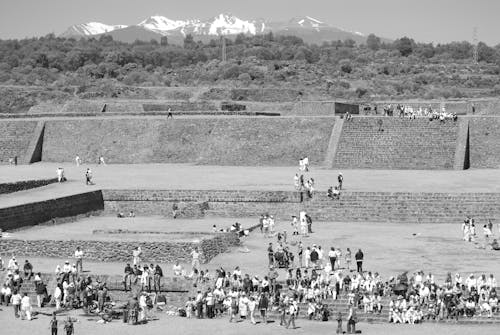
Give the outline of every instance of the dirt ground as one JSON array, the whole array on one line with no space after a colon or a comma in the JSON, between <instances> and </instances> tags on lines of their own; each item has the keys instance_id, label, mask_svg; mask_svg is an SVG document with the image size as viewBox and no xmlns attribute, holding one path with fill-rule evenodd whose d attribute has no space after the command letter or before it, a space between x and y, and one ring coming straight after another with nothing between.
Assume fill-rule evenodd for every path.
<instances>
[{"instance_id":1,"label":"dirt ground","mask_svg":"<svg viewBox=\"0 0 500 335\"><path fill-rule=\"evenodd\" d=\"M274 322L270 322L266 325L260 323L253 325L247 321L235 323L229 323L227 318L212 320L206 320L188 319L160 314L158 320L150 322L144 325L128 325L119 320L115 320L110 323L104 324L97 323L95 319L91 319L77 313L71 315L79 320L74 325L75 335L92 334L123 335L133 335L139 333L154 335L166 335L175 334L192 335L206 334L208 329L211 334L237 335L253 335L257 333L262 335L291 334L334 334L336 329L336 322L329 322L309 321L301 319L297 320L295 329L287 329ZM472 325L438 324L432 323L417 325L376 324L358 323L357 328L362 334L379 335L384 335L392 332L396 334L407 335L435 334L446 335L457 335L470 334L493 335L498 334L498 325ZM11 307L5 308L0 313L0 324L4 325L3 329L17 335L50 334L49 324L50 316L38 315L33 321L24 321L14 318ZM68 315L64 314L57 318L63 321ZM59 334L63 334L62 322L60 322ZM343 331L347 328L344 322Z\"/></svg>"}]
</instances>

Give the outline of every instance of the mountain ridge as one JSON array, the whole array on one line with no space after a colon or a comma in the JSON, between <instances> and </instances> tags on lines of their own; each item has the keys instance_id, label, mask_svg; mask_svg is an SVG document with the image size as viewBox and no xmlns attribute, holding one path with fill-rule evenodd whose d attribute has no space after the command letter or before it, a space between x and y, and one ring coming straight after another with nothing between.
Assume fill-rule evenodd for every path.
<instances>
[{"instance_id":1,"label":"mountain ridge","mask_svg":"<svg viewBox=\"0 0 500 335\"><path fill-rule=\"evenodd\" d=\"M104 34L112 36L116 40L124 42L132 42L136 40L153 39L160 41L165 35L172 42L177 43L190 33L196 40L224 35L225 36L232 36L240 34L257 35L272 32L277 35L292 34L304 39L307 43L321 43L327 41L351 39L359 43L364 43L367 37L363 34L339 28L307 15L295 17L287 21L275 22L264 19L254 19L246 20L227 13L223 13L204 20L194 18L182 20L171 19L161 15L153 15L134 25L111 25L95 22L73 25L60 35L64 37L96 37Z\"/></svg>"}]
</instances>

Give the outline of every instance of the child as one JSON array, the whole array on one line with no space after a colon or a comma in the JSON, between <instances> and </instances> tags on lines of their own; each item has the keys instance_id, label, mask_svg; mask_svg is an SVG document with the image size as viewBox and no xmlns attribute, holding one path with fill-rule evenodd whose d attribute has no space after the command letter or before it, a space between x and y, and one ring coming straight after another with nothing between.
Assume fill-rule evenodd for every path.
<instances>
[{"instance_id":1,"label":"child","mask_svg":"<svg viewBox=\"0 0 500 335\"><path fill-rule=\"evenodd\" d=\"M340 311L339 311L336 319L337 323L337 327L336 334L343 334L342 321L342 315Z\"/></svg>"},{"instance_id":2,"label":"child","mask_svg":"<svg viewBox=\"0 0 500 335\"><path fill-rule=\"evenodd\" d=\"M66 335L73 335L74 331L74 328L73 321L69 315L65 323L64 328L66 332Z\"/></svg>"},{"instance_id":3,"label":"child","mask_svg":"<svg viewBox=\"0 0 500 335\"><path fill-rule=\"evenodd\" d=\"M58 321L56 317L56 313L54 311L53 316L53 317L50 322L51 335L57 335L58 329Z\"/></svg>"},{"instance_id":4,"label":"child","mask_svg":"<svg viewBox=\"0 0 500 335\"><path fill-rule=\"evenodd\" d=\"M193 300L190 296L187 301L185 307L186 313L186 317L190 319L191 317L192 319L193 304Z\"/></svg>"}]
</instances>

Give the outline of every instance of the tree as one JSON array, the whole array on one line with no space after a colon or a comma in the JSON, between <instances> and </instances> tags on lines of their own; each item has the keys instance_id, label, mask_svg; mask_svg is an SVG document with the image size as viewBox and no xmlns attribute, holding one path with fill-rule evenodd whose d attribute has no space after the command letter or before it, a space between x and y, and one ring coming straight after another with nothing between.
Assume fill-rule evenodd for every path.
<instances>
[{"instance_id":1,"label":"tree","mask_svg":"<svg viewBox=\"0 0 500 335\"><path fill-rule=\"evenodd\" d=\"M183 42L184 49L194 49L196 46L196 42L194 40L193 36L191 34L187 34L184 40L184 44Z\"/></svg>"},{"instance_id":2,"label":"tree","mask_svg":"<svg viewBox=\"0 0 500 335\"><path fill-rule=\"evenodd\" d=\"M374 51L376 51L380 49L381 42L380 38L375 35L372 33L373 34L369 34L367 38L366 44L368 48Z\"/></svg>"},{"instance_id":3,"label":"tree","mask_svg":"<svg viewBox=\"0 0 500 335\"><path fill-rule=\"evenodd\" d=\"M394 47L399 51L402 56L406 57L410 55L413 51L414 46L415 42L411 39L407 37L404 37L395 41L394 42Z\"/></svg>"},{"instance_id":4,"label":"tree","mask_svg":"<svg viewBox=\"0 0 500 335\"><path fill-rule=\"evenodd\" d=\"M348 48L354 48L356 46L356 42L352 39L346 39L345 41L344 39L343 45Z\"/></svg>"},{"instance_id":5,"label":"tree","mask_svg":"<svg viewBox=\"0 0 500 335\"><path fill-rule=\"evenodd\" d=\"M344 59L340 61L339 64L341 71L348 74L352 72L352 66L349 60L345 59Z\"/></svg>"}]
</instances>

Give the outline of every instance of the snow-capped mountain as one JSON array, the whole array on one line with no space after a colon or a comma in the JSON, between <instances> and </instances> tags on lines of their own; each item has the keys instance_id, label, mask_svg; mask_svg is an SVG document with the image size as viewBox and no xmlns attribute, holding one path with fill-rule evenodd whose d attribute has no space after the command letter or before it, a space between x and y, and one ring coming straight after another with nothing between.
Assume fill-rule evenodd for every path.
<instances>
[{"instance_id":1,"label":"snow-capped mountain","mask_svg":"<svg viewBox=\"0 0 500 335\"><path fill-rule=\"evenodd\" d=\"M97 22L91 22L87 23L79 24L72 26L61 35L64 36L86 36L97 35L110 32L118 29L122 29L128 27L125 25L109 25Z\"/></svg>"},{"instance_id":2,"label":"snow-capped mountain","mask_svg":"<svg viewBox=\"0 0 500 335\"><path fill-rule=\"evenodd\" d=\"M188 21L178 20L172 20L167 18L163 16L156 15L148 18L138 24L138 26L143 27L143 28L163 34L169 31L182 27L186 25Z\"/></svg>"},{"instance_id":3,"label":"snow-capped mountain","mask_svg":"<svg viewBox=\"0 0 500 335\"><path fill-rule=\"evenodd\" d=\"M168 36L170 42L180 42L186 35L191 34L196 39L205 39L220 35L236 35L241 33L253 35L271 32L278 34L292 34L302 38L308 43L319 43L326 41L351 38L358 42L364 42L366 37L360 33L356 33L337 28L310 16L297 17L285 22L272 22L261 19L255 20L245 20L230 14L220 14L206 20L195 19L175 20L159 15L152 16L135 25L130 26L114 25L107 25L95 22L76 25L69 28L62 36L69 37L76 37L93 36L103 34L111 35L116 40L127 42L132 42L138 39L159 39L163 36Z\"/></svg>"}]
</instances>

